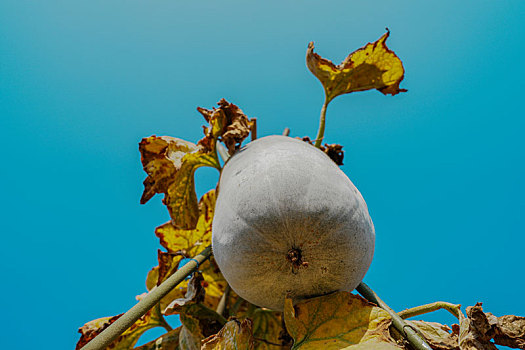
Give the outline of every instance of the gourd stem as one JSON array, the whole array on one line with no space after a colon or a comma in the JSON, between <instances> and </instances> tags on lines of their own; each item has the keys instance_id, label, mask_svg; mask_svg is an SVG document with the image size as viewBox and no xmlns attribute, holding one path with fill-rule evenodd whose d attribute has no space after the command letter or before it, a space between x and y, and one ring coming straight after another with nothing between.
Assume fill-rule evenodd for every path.
<instances>
[{"instance_id":1,"label":"gourd stem","mask_svg":"<svg viewBox=\"0 0 525 350\"><path fill-rule=\"evenodd\" d=\"M287 126L284 130L282 135L285 136L289 136L290 132L290 130Z\"/></svg>"},{"instance_id":2,"label":"gourd stem","mask_svg":"<svg viewBox=\"0 0 525 350\"><path fill-rule=\"evenodd\" d=\"M409 325L397 314L385 303L381 300L375 292L367 285L362 281L356 289L359 293L369 301L375 303L383 309L390 315L392 319L392 323L395 329L399 331L408 341L414 349L419 350L430 350L432 349L429 345L419 334L416 329Z\"/></svg>"},{"instance_id":3,"label":"gourd stem","mask_svg":"<svg viewBox=\"0 0 525 350\"><path fill-rule=\"evenodd\" d=\"M401 311L397 313L402 319L406 319L439 310L444 309L451 313L454 316L459 319L460 305L441 301L423 305Z\"/></svg>"},{"instance_id":4,"label":"gourd stem","mask_svg":"<svg viewBox=\"0 0 525 350\"><path fill-rule=\"evenodd\" d=\"M325 126L326 118L326 113L327 107L330 101L325 97L325 100L322 107L320 117L319 127L317 135L315 142L315 147L320 148L324 137Z\"/></svg>"},{"instance_id":5,"label":"gourd stem","mask_svg":"<svg viewBox=\"0 0 525 350\"><path fill-rule=\"evenodd\" d=\"M112 342L152 308L165 296L195 270L200 265L209 258L212 253L211 246L209 246L169 277L160 285L153 289L142 299L134 306L88 343L80 350L102 350L107 348Z\"/></svg>"}]
</instances>

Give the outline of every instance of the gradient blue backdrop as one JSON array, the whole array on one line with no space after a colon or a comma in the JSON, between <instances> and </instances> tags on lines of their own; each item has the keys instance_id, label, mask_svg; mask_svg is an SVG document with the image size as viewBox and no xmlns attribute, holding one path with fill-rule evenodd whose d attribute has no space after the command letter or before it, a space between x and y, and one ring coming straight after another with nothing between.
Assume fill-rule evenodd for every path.
<instances>
[{"instance_id":1,"label":"gradient blue backdrop","mask_svg":"<svg viewBox=\"0 0 525 350\"><path fill-rule=\"evenodd\" d=\"M169 218L158 196L145 206L138 205L144 177L137 145L141 138L152 134L178 136L195 142L201 138L203 119L195 110L196 106L212 107L222 96L239 105L250 117L257 117L259 136L278 133L290 126L293 136L315 136L323 95L321 85L305 68L304 57L308 41L315 41L318 53L339 63L349 52L379 38L388 26L392 32L388 44L402 58L407 73L402 84L409 92L390 98L374 90L339 97L329 106L326 142L344 144L346 152L344 169L364 195L377 230L376 257L365 279L395 310L440 300L472 305L481 300L492 313L525 315L524 290L524 115L522 106L525 1L366 1L233 1L39 1L5 0L0 3L0 129L2 137L0 228L1 232L0 349L72 349L78 339L77 328L92 319L121 313L135 304L134 296L145 291L144 280L149 269L157 264L156 249L160 247L152 231ZM213 186L218 177L215 170L201 169L196 174L199 195ZM424 318L449 323L454 321L445 311ZM160 330L149 331L141 343L160 334Z\"/></svg>"}]
</instances>

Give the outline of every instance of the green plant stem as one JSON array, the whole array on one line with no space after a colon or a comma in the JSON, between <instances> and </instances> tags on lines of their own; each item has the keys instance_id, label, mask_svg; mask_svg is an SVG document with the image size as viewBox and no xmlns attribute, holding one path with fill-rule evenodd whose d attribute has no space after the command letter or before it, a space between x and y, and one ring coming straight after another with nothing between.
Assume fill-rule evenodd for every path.
<instances>
[{"instance_id":1,"label":"green plant stem","mask_svg":"<svg viewBox=\"0 0 525 350\"><path fill-rule=\"evenodd\" d=\"M82 348L82 350L103 350L109 345L120 335L124 332L152 308L175 287L180 283L204 262L210 257L212 253L211 246L209 246L173 274L160 285L153 289L142 299L134 306L98 335Z\"/></svg>"},{"instance_id":2,"label":"green plant stem","mask_svg":"<svg viewBox=\"0 0 525 350\"><path fill-rule=\"evenodd\" d=\"M330 101L325 97L325 100L322 107L320 117L319 127L317 135L315 142L315 147L320 148L322 142L324 137L325 126L326 120L326 113L328 105Z\"/></svg>"},{"instance_id":3,"label":"green plant stem","mask_svg":"<svg viewBox=\"0 0 525 350\"><path fill-rule=\"evenodd\" d=\"M407 339L414 349L419 350L431 350L431 348L425 340L418 334L416 330L409 325L397 314L385 303L381 300L375 292L367 285L362 281L356 289L359 293L369 301L375 303L387 312L391 316L392 320L392 324L396 330L397 330Z\"/></svg>"},{"instance_id":4,"label":"green plant stem","mask_svg":"<svg viewBox=\"0 0 525 350\"><path fill-rule=\"evenodd\" d=\"M419 306L401 311L397 313L402 319L405 319L432 312L437 310L444 309L448 311L457 318L459 319L460 305L458 304L454 304L446 302L439 301L432 303L428 304Z\"/></svg>"}]
</instances>

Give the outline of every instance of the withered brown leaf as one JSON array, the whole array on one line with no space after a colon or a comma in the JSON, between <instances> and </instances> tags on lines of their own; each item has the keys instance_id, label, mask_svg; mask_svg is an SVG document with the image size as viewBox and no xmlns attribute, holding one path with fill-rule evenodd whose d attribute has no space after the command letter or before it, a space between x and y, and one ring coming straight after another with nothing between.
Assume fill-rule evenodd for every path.
<instances>
[{"instance_id":1,"label":"withered brown leaf","mask_svg":"<svg viewBox=\"0 0 525 350\"><path fill-rule=\"evenodd\" d=\"M494 341L496 344L519 349L525 349L525 317L516 316L512 315L506 315L497 318L498 320L498 326L496 329L496 333L494 337Z\"/></svg>"},{"instance_id":2,"label":"withered brown leaf","mask_svg":"<svg viewBox=\"0 0 525 350\"><path fill-rule=\"evenodd\" d=\"M342 151L343 146L338 144L326 144L325 142L325 145L320 145L319 149L329 156L336 164L340 166L343 165L344 153L343 149ZM307 136L304 137L300 139L303 141L309 143L309 144L314 145L313 141Z\"/></svg>"},{"instance_id":3,"label":"withered brown leaf","mask_svg":"<svg viewBox=\"0 0 525 350\"><path fill-rule=\"evenodd\" d=\"M525 349L525 317L521 317L512 315L508 315L497 317L490 313L483 313L482 303L478 303L474 306L466 307L466 317L460 312L460 323L452 326L453 331L459 335L459 343L461 350L472 350L476 349L485 350L492 350L497 349L494 344L506 346L514 348Z\"/></svg>"},{"instance_id":4,"label":"withered brown leaf","mask_svg":"<svg viewBox=\"0 0 525 350\"><path fill-rule=\"evenodd\" d=\"M199 107L197 109L212 126L211 128L205 128L205 138L199 141L199 145L207 149L214 147L210 142L214 135L224 142L231 156L249 134L251 129L251 124L248 118L239 107L232 103L230 103L223 98L218 103L219 108L214 108L211 110Z\"/></svg>"}]
</instances>

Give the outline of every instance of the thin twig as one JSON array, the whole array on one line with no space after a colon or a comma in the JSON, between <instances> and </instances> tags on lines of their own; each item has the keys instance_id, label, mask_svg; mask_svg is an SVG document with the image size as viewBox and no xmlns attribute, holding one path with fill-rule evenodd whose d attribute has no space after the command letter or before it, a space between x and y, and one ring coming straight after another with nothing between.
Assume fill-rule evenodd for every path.
<instances>
[{"instance_id":1,"label":"thin twig","mask_svg":"<svg viewBox=\"0 0 525 350\"><path fill-rule=\"evenodd\" d=\"M204 262L208 259L212 253L211 246L209 246L173 274L160 285L153 289L142 299L134 306L98 335L80 350L103 350L152 308L175 287L180 283Z\"/></svg>"},{"instance_id":2,"label":"thin twig","mask_svg":"<svg viewBox=\"0 0 525 350\"><path fill-rule=\"evenodd\" d=\"M285 136L289 136L290 132L290 130L287 126L284 130L282 135Z\"/></svg>"},{"instance_id":3,"label":"thin twig","mask_svg":"<svg viewBox=\"0 0 525 350\"><path fill-rule=\"evenodd\" d=\"M397 313L402 319L405 319L432 312L437 310L444 309L450 312L454 316L459 319L459 314L461 305L457 304L454 304L446 302L440 301L436 302L411 308L410 309L406 309Z\"/></svg>"},{"instance_id":4,"label":"thin twig","mask_svg":"<svg viewBox=\"0 0 525 350\"><path fill-rule=\"evenodd\" d=\"M227 284L224 292L220 300L216 309L216 311L219 315L224 316L224 313L226 309L227 303L227 302L231 288L229 284Z\"/></svg>"},{"instance_id":5,"label":"thin twig","mask_svg":"<svg viewBox=\"0 0 525 350\"><path fill-rule=\"evenodd\" d=\"M252 118L250 119L251 125L251 140L253 141L257 139L257 118Z\"/></svg>"},{"instance_id":6,"label":"thin twig","mask_svg":"<svg viewBox=\"0 0 525 350\"><path fill-rule=\"evenodd\" d=\"M397 314L385 303L381 300L373 290L362 281L356 289L359 293L369 301L375 303L387 312L391 316L392 320L392 324L409 342L416 350L431 350L431 348L428 344L417 332L414 328L409 325Z\"/></svg>"}]
</instances>

